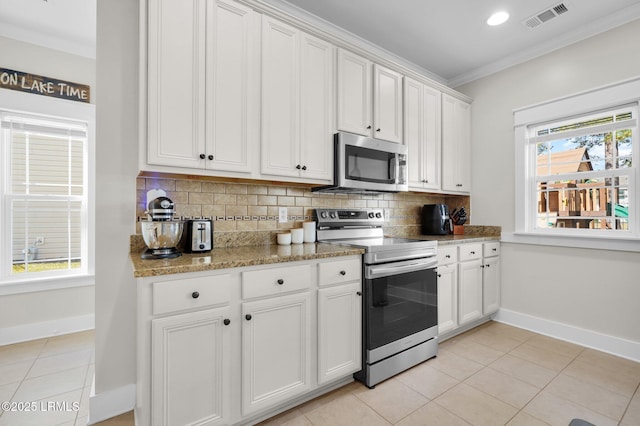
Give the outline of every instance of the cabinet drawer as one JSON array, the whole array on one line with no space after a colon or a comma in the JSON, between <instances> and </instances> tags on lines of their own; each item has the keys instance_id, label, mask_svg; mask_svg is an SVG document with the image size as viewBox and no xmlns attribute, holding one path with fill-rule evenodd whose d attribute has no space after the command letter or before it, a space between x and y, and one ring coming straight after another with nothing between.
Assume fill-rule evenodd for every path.
<instances>
[{"instance_id":1,"label":"cabinet drawer","mask_svg":"<svg viewBox=\"0 0 640 426\"><path fill-rule=\"evenodd\" d=\"M231 280L229 274L202 277L160 282L153 283L152 297L153 301L153 314L156 315L170 312L202 307L225 304L230 301L230 294Z\"/></svg>"},{"instance_id":2,"label":"cabinet drawer","mask_svg":"<svg viewBox=\"0 0 640 426\"><path fill-rule=\"evenodd\" d=\"M482 244L478 243L471 244L461 244L459 247L459 261L465 261L475 259L480 259L482 256Z\"/></svg>"},{"instance_id":3,"label":"cabinet drawer","mask_svg":"<svg viewBox=\"0 0 640 426\"><path fill-rule=\"evenodd\" d=\"M498 256L500 255L500 242L496 241L497 242L487 242L483 244L483 257L487 257Z\"/></svg>"},{"instance_id":4,"label":"cabinet drawer","mask_svg":"<svg viewBox=\"0 0 640 426\"><path fill-rule=\"evenodd\" d=\"M361 280L361 262L356 259L333 261L319 264L319 285L322 286L347 282L357 280Z\"/></svg>"},{"instance_id":5,"label":"cabinet drawer","mask_svg":"<svg viewBox=\"0 0 640 426\"><path fill-rule=\"evenodd\" d=\"M457 246L446 246L444 247L438 247L437 250L438 265L445 265L457 262L458 260L458 250Z\"/></svg>"},{"instance_id":6,"label":"cabinet drawer","mask_svg":"<svg viewBox=\"0 0 640 426\"><path fill-rule=\"evenodd\" d=\"M242 298L245 299L280 294L309 288L311 279L311 270L310 265L301 265L297 266L293 266L242 272Z\"/></svg>"}]
</instances>

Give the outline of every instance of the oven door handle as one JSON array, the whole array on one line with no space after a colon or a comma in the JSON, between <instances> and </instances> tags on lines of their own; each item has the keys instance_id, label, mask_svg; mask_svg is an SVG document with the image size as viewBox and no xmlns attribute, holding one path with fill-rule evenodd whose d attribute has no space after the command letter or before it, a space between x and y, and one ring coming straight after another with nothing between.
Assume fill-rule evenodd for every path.
<instances>
[{"instance_id":1,"label":"oven door handle","mask_svg":"<svg viewBox=\"0 0 640 426\"><path fill-rule=\"evenodd\" d=\"M410 272L435 268L437 267L437 257L430 257L416 260L412 260L392 263L379 265L370 265L365 267L365 279L374 279L388 276L397 275Z\"/></svg>"}]
</instances>

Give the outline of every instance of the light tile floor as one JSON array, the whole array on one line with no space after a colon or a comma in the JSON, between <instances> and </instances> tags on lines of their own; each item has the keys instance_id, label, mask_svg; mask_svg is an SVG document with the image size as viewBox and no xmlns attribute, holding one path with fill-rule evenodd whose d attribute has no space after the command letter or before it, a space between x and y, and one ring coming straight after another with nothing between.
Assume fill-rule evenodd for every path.
<instances>
[{"instance_id":1,"label":"light tile floor","mask_svg":"<svg viewBox=\"0 0 640 426\"><path fill-rule=\"evenodd\" d=\"M371 390L358 383L352 383L264 422L262 426L289 425L339 426L372 425L552 425L567 426L573 418L581 418L599 426L613 425L640 426L640 363L634 362L495 322L491 322L440 344L439 356L378 385ZM0 425L85 425L87 420L88 398L94 369L93 331L0 347L0 401L36 402L40 408L42 402L66 403L72 409L29 412L0 412ZM133 413L127 413L99 425L116 426L133 426ZM79 403L75 411L72 403Z\"/></svg>"}]
</instances>

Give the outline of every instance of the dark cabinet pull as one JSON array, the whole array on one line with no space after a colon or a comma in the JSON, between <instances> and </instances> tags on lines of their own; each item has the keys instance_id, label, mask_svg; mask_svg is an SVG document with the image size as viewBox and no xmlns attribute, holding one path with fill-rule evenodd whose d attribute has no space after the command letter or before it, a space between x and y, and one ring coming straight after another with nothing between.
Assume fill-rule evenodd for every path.
<instances>
[{"instance_id":1,"label":"dark cabinet pull","mask_svg":"<svg viewBox=\"0 0 640 426\"><path fill-rule=\"evenodd\" d=\"M246 314L245 316L246 320L251 320L252 318L253 317L249 314Z\"/></svg>"},{"instance_id":2,"label":"dark cabinet pull","mask_svg":"<svg viewBox=\"0 0 640 426\"><path fill-rule=\"evenodd\" d=\"M492 251L495 252L497 251L497 248L493 248Z\"/></svg>"},{"instance_id":3,"label":"dark cabinet pull","mask_svg":"<svg viewBox=\"0 0 640 426\"><path fill-rule=\"evenodd\" d=\"M302 170L307 170L307 166L305 164L303 167L302 165Z\"/></svg>"},{"instance_id":4,"label":"dark cabinet pull","mask_svg":"<svg viewBox=\"0 0 640 426\"><path fill-rule=\"evenodd\" d=\"M373 126L369 125L368 124L367 129L371 129L372 127Z\"/></svg>"},{"instance_id":5,"label":"dark cabinet pull","mask_svg":"<svg viewBox=\"0 0 640 426\"><path fill-rule=\"evenodd\" d=\"M230 319L224 319L223 323L224 323L225 326L228 326L230 323L231 322Z\"/></svg>"},{"instance_id":6,"label":"dark cabinet pull","mask_svg":"<svg viewBox=\"0 0 640 426\"><path fill-rule=\"evenodd\" d=\"M470 254L475 254L475 251L471 251Z\"/></svg>"},{"instance_id":7,"label":"dark cabinet pull","mask_svg":"<svg viewBox=\"0 0 640 426\"><path fill-rule=\"evenodd\" d=\"M346 275L346 271L342 270L338 273L341 273L339 274L343 276Z\"/></svg>"},{"instance_id":8,"label":"dark cabinet pull","mask_svg":"<svg viewBox=\"0 0 640 426\"><path fill-rule=\"evenodd\" d=\"M490 266L490 264L487 264L486 267L489 268Z\"/></svg>"},{"instance_id":9,"label":"dark cabinet pull","mask_svg":"<svg viewBox=\"0 0 640 426\"><path fill-rule=\"evenodd\" d=\"M200 295L199 292L195 291L194 291L191 296L192 296L193 299L197 299L199 296Z\"/></svg>"},{"instance_id":10,"label":"dark cabinet pull","mask_svg":"<svg viewBox=\"0 0 640 426\"><path fill-rule=\"evenodd\" d=\"M485 268L485 265L481 265L481 268Z\"/></svg>"},{"instance_id":11,"label":"dark cabinet pull","mask_svg":"<svg viewBox=\"0 0 640 426\"><path fill-rule=\"evenodd\" d=\"M355 293L359 296L360 296L363 294L359 291Z\"/></svg>"},{"instance_id":12,"label":"dark cabinet pull","mask_svg":"<svg viewBox=\"0 0 640 426\"><path fill-rule=\"evenodd\" d=\"M443 276L441 274L437 274L438 279L439 278Z\"/></svg>"},{"instance_id":13,"label":"dark cabinet pull","mask_svg":"<svg viewBox=\"0 0 640 426\"><path fill-rule=\"evenodd\" d=\"M382 130L379 128L375 130L377 131L375 132L379 132Z\"/></svg>"},{"instance_id":14,"label":"dark cabinet pull","mask_svg":"<svg viewBox=\"0 0 640 426\"><path fill-rule=\"evenodd\" d=\"M446 255L446 256L444 257L448 259L452 257L450 255Z\"/></svg>"},{"instance_id":15,"label":"dark cabinet pull","mask_svg":"<svg viewBox=\"0 0 640 426\"><path fill-rule=\"evenodd\" d=\"M300 170L302 167L299 163L297 166L296 164L296 169Z\"/></svg>"},{"instance_id":16,"label":"dark cabinet pull","mask_svg":"<svg viewBox=\"0 0 640 426\"><path fill-rule=\"evenodd\" d=\"M208 155L208 159L211 160L215 159L214 158L214 156L212 155Z\"/></svg>"},{"instance_id":17,"label":"dark cabinet pull","mask_svg":"<svg viewBox=\"0 0 640 426\"><path fill-rule=\"evenodd\" d=\"M199 157L201 159L205 159L206 155L205 157L205 154L200 154Z\"/></svg>"},{"instance_id":18,"label":"dark cabinet pull","mask_svg":"<svg viewBox=\"0 0 640 426\"><path fill-rule=\"evenodd\" d=\"M284 284L284 280L282 279L278 279L277 282L279 285L283 285Z\"/></svg>"}]
</instances>

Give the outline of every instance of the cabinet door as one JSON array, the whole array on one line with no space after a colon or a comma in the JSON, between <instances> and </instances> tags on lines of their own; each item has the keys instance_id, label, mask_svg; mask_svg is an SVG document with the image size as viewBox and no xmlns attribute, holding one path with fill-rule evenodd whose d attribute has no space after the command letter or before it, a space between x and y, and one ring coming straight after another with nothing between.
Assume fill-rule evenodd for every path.
<instances>
[{"instance_id":1,"label":"cabinet door","mask_svg":"<svg viewBox=\"0 0 640 426\"><path fill-rule=\"evenodd\" d=\"M209 4L208 10L209 18L207 30L207 137L205 166L209 169L242 172L252 172L250 159L259 145L258 87L259 83L257 39L256 30L259 26L258 17L251 9L230 0L218 0Z\"/></svg>"},{"instance_id":2,"label":"cabinet door","mask_svg":"<svg viewBox=\"0 0 640 426\"><path fill-rule=\"evenodd\" d=\"M338 120L337 124L338 130L350 132L371 137L373 124L372 119L372 63L368 60L345 50L338 49L337 74L338 109L337 114Z\"/></svg>"},{"instance_id":3,"label":"cabinet door","mask_svg":"<svg viewBox=\"0 0 640 426\"><path fill-rule=\"evenodd\" d=\"M335 49L332 45L305 33L301 33L300 98L300 162L302 170L300 176L306 178L328 180L332 180L334 118L335 114L334 103L334 67Z\"/></svg>"},{"instance_id":4,"label":"cabinet door","mask_svg":"<svg viewBox=\"0 0 640 426\"><path fill-rule=\"evenodd\" d=\"M224 321L229 318L230 308L224 307L151 320L152 357L151 362L152 425L175 425L192 424L207 425L228 424L230 420L230 336L232 325L225 325Z\"/></svg>"},{"instance_id":5,"label":"cabinet door","mask_svg":"<svg viewBox=\"0 0 640 426\"><path fill-rule=\"evenodd\" d=\"M458 294L457 296L458 283L457 264L448 264L450 265L438 266L438 316L439 334L445 333L456 328L458 323Z\"/></svg>"},{"instance_id":6,"label":"cabinet door","mask_svg":"<svg viewBox=\"0 0 640 426\"><path fill-rule=\"evenodd\" d=\"M262 21L262 129L261 172L265 174L273 174L283 176L298 176L300 171L296 167L299 163L298 141L299 103L299 31L284 23L264 15Z\"/></svg>"},{"instance_id":7,"label":"cabinet door","mask_svg":"<svg viewBox=\"0 0 640 426\"><path fill-rule=\"evenodd\" d=\"M373 137L393 142L402 143L403 139L403 83L403 76L396 72L376 64L374 66L373 85L373 100L374 128Z\"/></svg>"},{"instance_id":8,"label":"cabinet door","mask_svg":"<svg viewBox=\"0 0 640 426\"><path fill-rule=\"evenodd\" d=\"M205 76L206 0L159 0L148 2L148 58L147 70L148 82L147 163L152 164L193 168L203 168L205 160L199 157L205 153Z\"/></svg>"},{"instance_id":9,"label":"cabinet door","mask_svg":"<svg viewBox=\"0 0 640 426\"><path fill-rule=\"evenodd\" d=\"M281 402L310 390L311 377L310 312L310 293L308 292L243 303L242 310L242 414L246 415Z\"/></svg>"},{"instance_id":10,"label":"cabinet door","mask_svg":"<svg viewBox=\"0 0 640 426\"><path fill-rule=\"evenodd\" d=\"M440 92L412 79L405 78L404 89L404 143L408 146L409 152L408 156L409 162L409 184L412 189L440 189L440 176L441 118L441 96Z\"/></svg>"},{"instance_id":11,"label":"cabinet door","mask_svg":"<svg viewBox=\"0 0 640 426\"><path fill-rule=\"evenodd\" d=\"M483 314L486 315L496 312L500 306L500 257L484 258L483 273Z\"/></svg>"},{"instance_id":12,"label":"cabinet door","mask_svg":"<svg viewBox=\"0 0 640 426\"><path fill-rule=\"evenodd\" d=\"M455 192L464 192L466 193L470 191L470 151L471 147L470 134L470 105L453 97L443 94L442 99L442 184L443 190Z\"/></svg>"},{"instance_id":13,"label":"cabinet door","mask_svg":"<svg viewBox=\"0 0 640 426\"><path fill-rule=\"evenodd\" d=\"M458 282L459 286L458 293L458 311L459 325L463 325L479 318L482 316L483 302L482 289L482 262L480 259L459 263L458 269L459 273Z\"/></svg>"},{"instance_id":14,"label":"cabinet door","mask_svg":"<svg viewBox=\"0 0 640 426\"><path fill-rule=\"evenodd\" d=\"M354 283L321 289L318 292L318 383L323 384L360 370L362 355L362 308L361 285L360 281Z\"/></svg>"}]
</instances>

